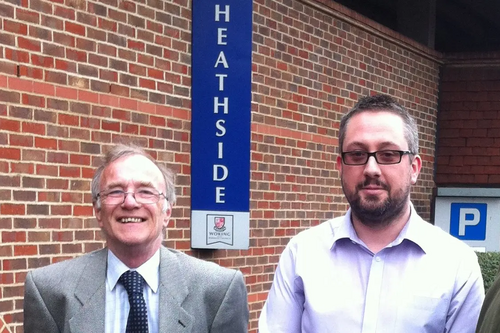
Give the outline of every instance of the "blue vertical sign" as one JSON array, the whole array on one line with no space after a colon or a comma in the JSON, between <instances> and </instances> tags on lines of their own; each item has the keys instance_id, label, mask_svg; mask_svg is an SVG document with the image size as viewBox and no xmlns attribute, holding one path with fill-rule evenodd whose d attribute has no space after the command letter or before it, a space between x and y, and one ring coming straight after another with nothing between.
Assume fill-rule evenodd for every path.
<instances>
[{"instance_id":1,"label":"blue vertical sign","mask_svg":"<svg viewBox=\"0 0 500 333\"><path fill-rule=\"evenodd\" d=\"M249 211L251 106L252 4L252 0L193 0L192 21L192 69L191 188L191 247L200 248L247 249L249 245Z\"/></svg>"}]
</instances>

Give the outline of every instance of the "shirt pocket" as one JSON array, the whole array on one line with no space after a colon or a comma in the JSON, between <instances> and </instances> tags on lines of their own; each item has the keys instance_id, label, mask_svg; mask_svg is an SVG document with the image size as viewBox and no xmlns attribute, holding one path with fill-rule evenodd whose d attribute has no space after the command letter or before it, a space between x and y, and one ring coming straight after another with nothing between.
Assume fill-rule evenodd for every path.
<instances>
[{"instance_id":1,"label":"shirt pocket","mask_svg":"<svg viewBox=\"0 0 500 333\"><path fill-rule=\"evenodd\" d=\"M395 332L416 333L441 333L445 331L446 318L449 300L443 298L431 297L423 295L412 295L398 307L396 321L396 328Z\"/></svg>"}]
</instances>

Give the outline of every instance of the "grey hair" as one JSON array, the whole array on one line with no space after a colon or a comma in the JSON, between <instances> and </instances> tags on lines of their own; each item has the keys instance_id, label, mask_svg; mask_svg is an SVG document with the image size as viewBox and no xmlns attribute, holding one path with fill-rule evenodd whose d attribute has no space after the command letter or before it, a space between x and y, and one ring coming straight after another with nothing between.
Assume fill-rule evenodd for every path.
<instances>
[{"instance_id":1,"label":"grey hair","mask_svg":"<svg viewBox=\"0 0 500 333\"><path fill-rule=\"evenodd\" d=\"M415 120L402 105L399 104L395 99L388 95L382 94L378 94L373 96L368 96L362 97L352 109L342 117L339 130L339 151L342 152L343 144L345 138L347 126L350 120L354 115L366 112L378 112L382 111L391 113L397 115L403 120L404 128L404 135L411 153L415 155L419 153L419 139L418 128Z\"/></svg>"},{"instance_id":2,"label":"grey hair","mask_svg":"<svg viewBox=\"0 0 500 333\"><path fill-rule=\"evenodd\" d=\"M91 189L92 199L98 209L100 208L100 200L98 200L98 196L101 178L104 170L107 167L113 162L124 156L137 155L146 157L156 165L162 174L166 186L165 189L165 195L166 199L171 205L175 204L176 199L175 188L175 176L172 170L158 163L148 154L147 154L143 148L133 144L118 144L110 149L102 158L102 163L95 172L91 185ZM164 210L166 210L168 206L164 204Z\"/></svg>"}]
</instances>

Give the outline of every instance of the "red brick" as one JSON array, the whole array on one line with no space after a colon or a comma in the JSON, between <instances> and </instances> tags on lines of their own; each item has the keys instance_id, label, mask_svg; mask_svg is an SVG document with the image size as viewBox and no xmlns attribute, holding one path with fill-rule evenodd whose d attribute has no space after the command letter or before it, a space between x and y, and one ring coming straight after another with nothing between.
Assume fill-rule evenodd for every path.
<instances>
[{"instance_id":1,"label":"red brick","mask_svg":"<svg viewBox=\"0 0 500 333\"><path fill-rule=\"evenodd\" d=\"M138 134L139 128L137 125L127 124L128 123L123 123L122 126L122 133L134 134Z\"/></svg>"},{"instance_id":2,"label":"red brick","mask_svg":"<svg viewBox=\"0 0 500 333\"><path fill-rule=\"evenodd\" d=\"M44 108L46 105L46 100L44 97L28 94L22 94L22 100L23 104L38 107Z\"/></svg>"},{"instance_id":3,"label":"red brick","mask_svg":"<svg viewBox=\"0 0 500 333\"><path fill-rule=\"evenodd\" d=\"M121 96L128 97L130 93L130 88L124 86L114 85L116 84L111 84L110 89L110 93L113 94Z\"/></svg>"},{"instance_id":4,"label":"red brick","mask_svg":"<svg viewBox=\"0 0 500 333\"><path fill-rule=\"evenodd\" d=\"M4 159L15 160L20 160L20 149L16 148L10 148L0 147L0 158Z\"/></svg>"},{"instance_id":5,"label":"red brick","mask_svg":"<svg viewBox=\"0 0 500 333\"><path fill-rule=\"evenodd\" d=\"M12 131L19 132L21 123L20 122L15 120L5 119L0 118L0 129L8 131Z\"/></svg>"},{"instance_id":6,"label":"red brick","mask_svg":"<svg viewBox=\"0 0 500 333\"><path fill-rule=\"evenodd\" d=\"M77 116L65 114L59 114L58 121L58 123L62 125L77 126L79 125L79 117Z\"/></svg>"},{"instance_id":7,"label":"red brick","mask_svg":"<svg viewBox=\"0 0 500 333\"><path fill-rule=\"evenodd\" d=\"M164 72L160 70L149 68L148 71L148 77L153 78L160 79L158 80L163 80L164 78Z\"/></svg>"},{"instance_id":8,"label":"red brick","mask_svg":"<svg viewBox=\"0 0 500 333\"><path fill-rule=\"evenodd\" d=\"M138 110L138 104L137 100L126 98L120 98L119 102L119 106L122 108L130 110Z\"/></svg>"},{"instance_id":9,"label":"red brick","mask_svg":"<svg viewBox=\"0 0 500 333\"><path fill-rule=\"evenodd\" d=\"M73 209L73 215L76 216L93 216L93 207L88 205L84 206L77 206L75 205Z\"/></svg>"},{"instance_id":10,"label":"red brick","mask_svg":"<svg viewBox=\"0 0 500 333\"><path fill-rule=\"evenodd\" d=\"M40 15L38 12L32 11L27 10L19 8L16 8L16 19L27 22L32 23L38 24L40 21Z\"/></svg>"},{"instance_id":11,"label":"red brick","mask_svg":"<svg viewBox=\"0 0 500 333\"><path fill-rule=\"evenodd\" d=\"M14 17L14 7L11 5L6 3L2 3L1 5L0 3L0 15L2 15L4 17Z\"/></svg>"},{"instance_id":12,"label":"red brick","mask_svg":"<svg viewBox=\"0 0 500 333\"><path fill-rule=\"evenodd\" d=\"M17 65L10 62L8 62L0 61L0 73L4 73L10 75L17 75ZM0 87L7 87L7 77L2 75L1 77L0 75Z\"/></svg>"},{"instance_id":13,"label":"red brick","mask_svg":"<svg viewBox=\"0 0 500 333\"><path fill-rule=\"evenodd\" d=\"M24 204L15 204L3 203L1 204L0 205L0 213L5 216L6 215L24 215L25 213L25 208L26 208Z\"/></svg>"},{"instance_id":14,"label":"red brick","mask_svg":"<svg viewBox=\"0 0 500 333\"><path fill-rule=\"evenodd\" d=\"M45 71L45 80L48 82L65 85L68 83L68 78L67 74L58 72Z\"/></svg>"},{"instance_id":15,"label":"red brick","mask_svg":"<svg viewBox=\"0 0 500 333\"><path fill-rule=\"evenodd\" d=\"M13 21L6 19L5 18L3 29L8 32L12 32L16 34L23 35L27 35L28 27L26 24L17 21Z\"/></svg>"},{"instance_id":16,"label":"red brick","mask_svg":"<svg viewBox=\"0 0 500 333\"><path fill-rule=\"evenodd\" d=\"M54 66L54 58L33 54L31 56L31 63L36 66L46 67L49 68L53 68Z\"/></svg>"},{"instance_id":17,"label":"red brick","mask_svg":"<svg viewBox=\"0 0 500 333\"><path fill-rule=\"evenodd\" d=\"M44 40L50 42L52 41L52 32L49 30L44 28L38 27L30 26L29 32L29 36L39 40Z\"/></svg>"},{"instance_id":18,"label":"red brick","mask_svg":"<svg viewBox=\"0 0 500 333\"><path fill-rule=\"evenodd\" d=\"M130 73L141 76L146 76L147 70L147 68L146 67L134 64L129 64L129 73Z\"/></svg>"},{"instance_id":19,"label":"red brick","mask_svg":"<svg viewBox=\"0 0 500 333\"><path fill-rule=\"evenodd\" d=\"M98 119L85 117L81 117L80 120L80 126L82 127L95 129L99 129L100 127L100 122Z\"/></svg>"},{"instance_id":20,"label":"red brick","mask_svg":"<svg viewBox=\"0 0 500 333\"><path fill-rule=\"evenodd\" d=\"M58 169L57 167L52 165L48 165L38 164L36 167L36 174L38 175L53 176L57 176L58 174Z\"/></svg>"},{"instance_id":21,"label":"red brick","mask_svg":"<svg viewBox=\"0 0 500 333\"><path fill-rule=\"evenodd\" d=\"M70 164L80 165L90 165L90 157L89 155L77 154L70 154Z\"/></svg>"},{"instance_id":22,"label":"red brick","mask_svg":"<svg viewBox=\"0 0 500 333\"><path fill-rule=\"evenodd\" d=\"M2 243L16 243L25 242L26 240L26 232L24 231L3 231L2 234Z\"/></svg>"},{"instance_id":23,"label":"red brick","mask_svg":"<svg viewBox=\"0 0 500 333\"><path fill-rule=\"evenodd\" d=\"M118 31L117 30L117 23L111 20L106 19L101 17L99 17L98 20L98 27L102 29L114 32Z\"/></svg>"},{"instance_id":24,"label":"red brick","mask_svg":"<svg viewBox=\"0 0 500 333\"><path fill-rule=\"evenodd\" d=\"M89 64L90 64L101 67L107 67L108 65L108 58L104 56L95 54L89 54L89 58L88 60ZM99 69L99 72L101 72L101 69Z\"/></svg>"},{"instance_id":25,"label":"red brick","mask_svg":"<svg viewBox=\"0 0 500 333\"><path fill-rule=\"evenodd\" d=\"M156 82L153 80L145 79L141 78L140 80L139 78L139 85L142 89L143 88L154 90L156 87Z\"/></svg>"},{"instance_id":26,"label":"red brick","mask_svg":"<svg viewBox=\"0 0 500 333\"><path fill-rule=\"evenodd\" d=\"M52 215L56 215L69 216L72 212L71 206L69 205L51 205L50 208L50 214ZM72 238L67 239L67 238L64 239L68 240L72 240ZM63 241L63 239L58 240L61 241ZM69 235L65 235L68 236L69 238ZM62 233L59 234L62 235Z\"/></svg>"},{"instance_id":27,"label":"red brick","mask_svg":"<svg viewBox=\"0 0 500 333\"><path fill-rule=\"evenodd\" d=\"M71 8L67 8L59 6L54 6L54 15L61 18L65 18L71 20L75 20L76 18L75 14L75 10Z\"/></svg>"},{"instance_id":28,"label":"red brick","mask_svg":"<svg viewBox=\"0 0 500 333\"><path fill-rule=\"evenodd\" d=\"M68 178L79 178L81 175L80 168L77 167L61 166L59 170L59 174L61 177Z\"/></svg>"},{"instance_id":29,"label":"red brick","mask_svg":"<svg viewBox=\"0 0 500 333\"><path fill-rule=\"evenodd\" d=\"M11 134L10 136L9 134L10 141L10 145L12 146L16 146L33 147L33 138L31 135L27 136L25 135L21 135Z\"/></svg>"},{"instance_id":30,"label":"red brick","mask_svg":"<svg viewBox=\"0 0 500 333\"><path fill-rule=\"evenodd\" d=\"M8 85L11 90L29 92L33 92L33 82L29 80L16 78L17 77L12 77L8 78Z\"/></svg>"},{"instance_id":31,"label":"red brick","mask_svg":"<svg viewBox=\"0 0 500 333\"><path fill-rule=\"evenodd\" d=\"M120 131L120 123L118 122L102 120L102 129L105 130L113 131L118 132Z\"/></svg>"},{"instance_id":32,"label":"red brick","mask_svg":"<svg viewBox=\"0 0 500 333\"><path fill-rule=\"evenodd\" d=\"M41 52L41 43L35 40L31 39L24 38L22 37L18 37L18 40L17 40L19 48L37 52Z\"/></svg>"},{"instance_id":33,"label":"red brick","mask_svg":"<svg viewBox=\"0 0 500 333\"><path fill-rule=\"evenodd\" d=\"M69 183L67 179L63 179L59 178L61 179L48 179L46 180L47 186L47 188L55 189L59 189L64 190L70 188L68 187L68 183Z\"/></svg>"},{"instance_id":34,"label":"red brick","mask_svg":"<svg viewBox=\"0 0 500 333\"><path fill-rule=\"evenodd\" d=\"M85 36L85 27L82 25L78 24L68 21L66 21L65 24L65 30L70 33L82 36Z\"/></svg>"},{"instance_id":35,"label":"red brick","mask_svg":"<svg viewBox=\"0 0 500 333\"><path fill-rule=\"evenodd\" d=\"M87 62L87 53L83 51L76 50L70 49L66 49L66 55L68 59L73 60L79 62Z\"/></svg>"},{"instance_id":36,"label":"red brick","mask_svg":"<svg viewBox=\"0 0 500 333\"><path fill-rule=\"evenodd\" d=\"M140 51L144 51L145 49L145 45L144 43L140 41L128 40L128 45L126 46L130 49L134 49Z\"/></svg>"},{"instance_id":37,"label":"red brick","mask_svg":"<svg viewBox=\"0 0 500 333\"><path fill-rule=\"evenodd\" d=\"M57 140L55 139L46 138L40 137L36 137L35 140L35 147L40 148L50 149L54 150L57 149Z\"/></svg>"},{"instance_id":38,"label":"red brick","mask_svg":"<svg viewBox=\"0 0 500 333\"><path fill-rule=\"evenodd\" d=\"M78 90L73 88L63 87L56 86L55 88L56 90L56 96L59 97L66 99L74 100L77 99L78 94Z\"/></svg>"},{"instance_id":39,"label":"red brick","mask_svg":"<svg viewBox=\"0 0 500 333\"><path fill-rule=\"evenodd\" d=\"M21 50L14 50L9 48L5 48L5 58L14 61L14 62L29 63L30 59L29 58L29 53Z\"/></svg>"},{"instance_id":40,"label":"red brick","mask_svg":"<svg viewBox=\"0 0 500 333\"><path fill-rule=\"evenodd\" d=\"M93 103L97 104L99 101L99 96L97 93L91 92L84 90L79 90L78 93L78 100L81 101Z\"/></svg>"},{"instance_id":41,"label":"red brick","mask_svg":"<svg viewBox=\"0 0 500 333\"><path fill-rule=\"evenodd\" d=\"M102 44L99 43L98 46L98 53L100 54L107 55L112 57L116 57L117 53L117 49L116 47L112 45Z\"/></svg>"},{"instance_id":42,"label":"red brick","mask_svg":"<svg viewBox=\"0 0 500 333\"><path fill-rule=\"evenodd\" d=\"M36 255L37 253L37 246L35 245L15 245L14 248L14 255L17 256L25 256Z\"/></svg>"}]
</instances>

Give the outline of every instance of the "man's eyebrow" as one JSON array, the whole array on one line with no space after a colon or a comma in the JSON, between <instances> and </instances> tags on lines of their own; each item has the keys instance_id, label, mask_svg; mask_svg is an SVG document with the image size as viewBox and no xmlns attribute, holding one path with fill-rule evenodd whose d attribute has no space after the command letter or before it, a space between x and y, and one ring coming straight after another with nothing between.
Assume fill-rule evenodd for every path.
<instances>
[{"instance_id":1,"label":"man's eyebrow","mask_svg":"<svg viewBox=\"0 0 500 333\"><path fill-rule=\"evenodd\" d=\"M135 181L131 183L137 187L153 187L154 189L153 183L150 181ZM121 188L126 187L129 183L116 182L112 182L108 184L107 183L106 188L121 187Z\"/></svg>"},{"instance_id":2,"label":"man's eyebrow","mask_svg":"<svg viewBox=\"0 0 500 333\"><path fill-rule=\"evenodd\" d=\"M354 141L344 146L349 147L349 149L356 148L364 149L367 145L366 143L355 141ZM399 145L394 142L390 141L385 141L380 143L379 144L378 142L377 147L380 147L376 149L379 150L381 146L382 147L387 147L391 146L395 147L399 147Z\"/></svg>"}]
</instances>

